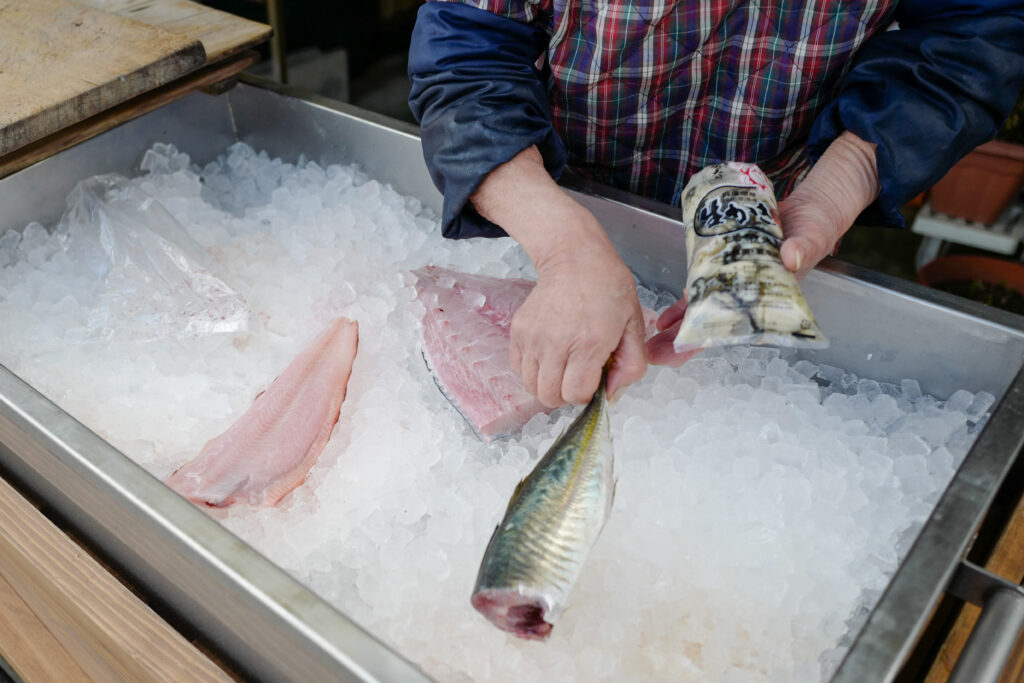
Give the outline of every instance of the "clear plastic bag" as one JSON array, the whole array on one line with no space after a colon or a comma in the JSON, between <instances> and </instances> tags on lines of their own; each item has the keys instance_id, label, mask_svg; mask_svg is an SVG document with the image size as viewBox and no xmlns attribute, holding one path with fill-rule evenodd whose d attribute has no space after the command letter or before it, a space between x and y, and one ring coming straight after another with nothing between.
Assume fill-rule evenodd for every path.
<instances>
[{"instance_id":1,"label":"clear plastic bag","mask_svg":"<svg viewBox=\"0 0 1024 683\"><path fill-rule=\"evenodd\" d=\"M55 230L65 251L74 259L84 259L104 285L84 339L108 339L115 335L146 341L170 337L188 338L211 334L246 330L252 313L242 296L210 271L212 258L157 200L123 177L116 175L100 175L81 181L68 196L68 207Z\"/></svg>"},{"instance_id":2,"label":"clear plastic bag","mask_svg":"<svg viewBox=\"0 0 1024 683\"><path fill-rule=\"evenodd\" d=\"M687 239L688 264L686 289L688 300L686 312L673 345L677 352L712 346L752 344L810 348L823 348L829 343L815 320L794 276L782 263L779 250L783 239L774 192L770 181L756 165L731 162L707 167L691 178L682 194L682 210Z\"/></svg>"}]
</instances>

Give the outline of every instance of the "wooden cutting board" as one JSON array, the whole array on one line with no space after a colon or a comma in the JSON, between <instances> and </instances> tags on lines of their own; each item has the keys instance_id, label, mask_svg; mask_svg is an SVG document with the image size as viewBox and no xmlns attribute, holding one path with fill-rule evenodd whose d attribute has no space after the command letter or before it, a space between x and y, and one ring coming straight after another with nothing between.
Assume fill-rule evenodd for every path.
<instances>
[{"instance_id":1,"label":"wooden cutting board","mask_svg":"<svg viewBox=\"0 0 1024 683\"><path fill-rule=\"evenodd\" d=\"M205 48L208 63L213 63L264 42L270 37L271 27L264 24L256 22L187 0L77 0L81 4L132 19L163 30L200 40Z\"/></svg>"},{"instance_id":2,"label":"wooden cutting board","mask_svg":"<svg viewBox=\"0 0 1024 683\"><path fill-rule=\"evenodd\" d=\"M158 29L141 22L65 0L0 0L0 156L182 76L202 66L207 61L203 45L193 37Z\"/></svg>"}]
</instances>

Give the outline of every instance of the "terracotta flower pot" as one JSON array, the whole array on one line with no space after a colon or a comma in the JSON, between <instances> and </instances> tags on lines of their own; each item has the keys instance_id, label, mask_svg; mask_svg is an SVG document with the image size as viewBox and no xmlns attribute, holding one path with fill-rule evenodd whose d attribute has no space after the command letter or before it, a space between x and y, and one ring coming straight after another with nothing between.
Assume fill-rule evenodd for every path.
<instances>
[{"instance_id":1,"label":"terracotta flower pot","mask_svg":"<svg viewBox=\"0 0 1024 683\"><path fill-rule=\"evenodd\" d=\"M1024 263L992 257L969 255L950 255L938 258L924 265L917 274L919 282L926 285L951 292L1014 312L1023 313L1016 309L1024 303ZM1018 295L1002 296L1000 303L985 300L985 296L973 296L964 285L971 284L977 285L982 283L989 286L985 288L970 287L978 294L991 296L995 288L1006 288L1003 293L1012 289ZM949 287L954 283L961 283L960 287Z\"/></svg>"},{"instance_id":2,"label":"terracotta flower pot","mask_svg":"<svg viewBox=\"0 0 1024 683\"><path fill-rule=\"evenodd\" d=\"M995 140L981 145L954 166L930 191L932 210L940 213L986 224L995 222L1013 199L1024 183L1024 145Z\"/></svg>"}]
</instances>

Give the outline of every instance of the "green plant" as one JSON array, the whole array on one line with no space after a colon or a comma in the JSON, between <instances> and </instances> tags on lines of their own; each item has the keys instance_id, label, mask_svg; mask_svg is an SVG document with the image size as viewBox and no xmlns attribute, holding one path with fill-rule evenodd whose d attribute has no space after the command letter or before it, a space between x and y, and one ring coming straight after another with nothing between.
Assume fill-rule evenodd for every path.
<instances>
[{"instance_id":1,"label":"green plant","mask_svg":"<svg viewBox=\"0 0 1024 683\"><path fill-rule=\"evenodd\" d=\"M1023 89L1018 98L1015 106L997 134L996 139L1018 144L1024 144L1024 91Z\"/></svg>"}]
</instances>

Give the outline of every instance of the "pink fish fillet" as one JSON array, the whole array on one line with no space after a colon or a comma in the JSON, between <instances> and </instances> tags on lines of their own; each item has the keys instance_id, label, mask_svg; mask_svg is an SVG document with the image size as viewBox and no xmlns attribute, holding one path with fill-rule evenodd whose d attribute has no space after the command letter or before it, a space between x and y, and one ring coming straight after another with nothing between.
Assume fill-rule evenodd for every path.
<instances>
[{"instance_id":1,"label":"pink fish fillet","mask_svg":"<svg viewBox=\"0 0 1024 683\"><path fill-rule=\"evenodd\" d=\"M426 308L422 326L422 352L439 388L482 440L488 441L515 433L537 413L550 411L524 388L521 377L511 368L509 359L511 319L536 284L526 279L507 279L463 273L436 266L427 266L416 271L418 297ZM644 308L645 321L652 332L656 314Z\"/></svg>"},{"instance_id":2,"label":"pink fish fillet","mask_svg":"<svg viewBox=\"0 0 1024 683\"><path fill-rule=\"evenodd\" d=\"M358 345L358 323L337 317L255 400L252 405L228 430L208 442L198 456L172 474L167 482L175 491L195 502L220 508L241 501L260 506L272 506L302 483L329 439L338 418Z\"/></svg>"}]
</instances>

